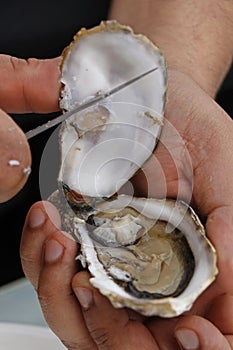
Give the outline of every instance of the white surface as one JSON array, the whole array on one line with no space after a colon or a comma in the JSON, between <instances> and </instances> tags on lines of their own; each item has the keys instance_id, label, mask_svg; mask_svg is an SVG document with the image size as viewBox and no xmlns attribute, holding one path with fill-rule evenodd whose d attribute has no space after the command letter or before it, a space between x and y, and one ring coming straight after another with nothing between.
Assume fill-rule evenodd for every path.
<instances>
[{"instance_id":1,"label":"white surface","mask_svg":"<svg viewBox=\"0 0 233 350\"><path fill-rule=\"evenodd\" d=\"M7 284L0 288L0 322L11 322L29 324L37 325L42 326L47 326L42 313L37 297L36 293L30 283L24 278L15 281L11 283Z\"/></svg>"},{"instance_id":2,"label":"white surface","mask_svg":"<svg viewBox=\"0 0 233 350\"><path fill-rule=\"evenodd\" d=\"M48 328L36 326L19 324L9 323L0 323L0 350L58 350L62 350L66 349L61 343L58 339Z\"/></svg>"}]
</instances>

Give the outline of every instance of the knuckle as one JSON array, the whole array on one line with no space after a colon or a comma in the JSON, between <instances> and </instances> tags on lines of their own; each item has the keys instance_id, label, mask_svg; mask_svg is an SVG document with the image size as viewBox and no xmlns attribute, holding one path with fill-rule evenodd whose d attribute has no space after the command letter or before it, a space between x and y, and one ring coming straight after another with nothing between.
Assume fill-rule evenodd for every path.
<instances>
[{"instance_id":1,"label":"knuckle","mask_svg":"<svg viewBox=\"0 0 233 350\"><path fill-rule=\"evenodd\" d=\"M11 56L9 57L11 68L12 66L12 70L16 73L20 72L22 68L24 68L26 64L27 66L27 62L26 60Z\"/></svg>"},{"instance_id":2,"label":"knuckle","mask_svg":"<svg viewBox=\"0 0 233 350\"><path fill-rule=\"evenodd\" d=\"M46 312L47 310L51 312L51 310L56 310L57 306L61 305L61 302L65 304L70 302L70 301L72 297L72 291L68 290L62 290L61 289L59 293L58 290L59 289L55 288L55 285L49 283L43 283L43 284L39 281L37 290L36 290L38 298L38 299L43 310L44 311Z\"/></svg>"},{"instance_id":3,"label":"knuckle","mask_svg":"<svg viewBox=\"0 0 233 350\"><path fill-rule=\"evenodd\" d=\"M57 295L53 292L48 290L41 292L39 287L39 289L37 291L38 299L41 306L44 312L46 312L46 310L50 310L54 307L52 306L56 307L57 301Z\"/></svg>"},{"instance_id":4,"label":"knuckle","mask_svg":"<svg viewBox=\"0 0 233 350\"><path fill-rule=\"evenodd\" d=\"M98 346L102 347L106 349L113 349L112 338L108 331L105 329L100 327L96 327L96 328L89 329L91 335L94 340Z\"/></svg>"},{"instance_id":5,"label":"knuckle","mask_svg":"<svg viewBox=\"0 0 233 350\"><path fill-rule=\"evenodd\" d=\"M21 246L20 251L20 256L22 263L26 266L31 266L34 262L35 258L33 254L25 248Z\"/></svg>"},{"instance_id":6,"label":"knuckle","mask_svg":"<svg viewBox=\"0 0 233 350\"><path fill-rule=\"evenodd\" d=\"M27 277L29 281L33 284L34 288L36 287L38 279L38 274L37 276L36 270L34 264L34 260L31 258L27 256L23 255L21 255L21 262L22 268L26 277Z\"/></svg>"},{"instance_id":7,"label":"knuckle","mask_svg":"<svg viewBox=\"0 0 233 350\"><path fill-rule=\"evenodd\" d=\"M26 89L27 85L25 82L26 81L30 78L32 78L29 76L30 70L29 68L31 64L30 58L29 60L21 59L14 57L10 57L10 64L12 68L12 70L15 76L18 77L18 82L20 82L21 89L22 93L22 97L24 101L25 106L28 111L32 111L32 110L29 97L28 90Z\"/></svg>"}]
</instances>

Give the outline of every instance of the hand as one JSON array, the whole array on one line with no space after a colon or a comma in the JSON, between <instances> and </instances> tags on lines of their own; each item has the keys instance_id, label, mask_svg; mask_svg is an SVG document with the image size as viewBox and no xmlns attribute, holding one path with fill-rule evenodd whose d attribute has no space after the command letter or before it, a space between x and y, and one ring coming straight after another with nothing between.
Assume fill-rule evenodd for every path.
<instances>
[{"instance_id":1,"label":"hand","mask_svg":"<svg viewBox=\"0 0 233 350\"><path fill-rule=\"evenodd\" d=\"M60 59L43 60L29 59L28 61L4 55L0 55L0 73L2 83L0 87L0 155L0 203L8 200L14 196L24 185L28 177L26 169L31 166L31 158L30 149L25 136L23 132L9 116L4 111L11 113L18 113L39 112L43 113L58 110L58 97L59 81L58 83L59 71L58 67Z\"/></svg>"},{"instance_id":2,"label":"hand","mask_svg":"<svg viewBox=\"0 0 233 350\"><path fill-rule=\"evenodd\" d=\"M233 218L233 186L232 179L233 167L232 142L233 128L232 121L226 114L200 87L184 74L175 71L169 73L168 102L166 108L166 116L168 120L165 125L160 142L155 152L156 160L153 156L143 167L144 173L138 174L134 181L137 195L147 195L147 181L154 184L149 194L156 196L164 195L164 189L166 184L168 198L178 195L184 199L189 199L192 190L192 204L203 218L206 218L206 228L208 236L217 249L219 273L216 281L198 299L191 310L183 316L171 319L150 318L146 319L126 309L114 309L107 300L89 285L87 272L77 272L78 268L77 263L74 259L77 253L77 244L60 231L60 218L55 208L48 202L36 203L31 209L27 217L21 243L21 253L22 263L25 273L37 291L44 314L49 325L70 350L79 349L124 349L128 350L137 348L150 350L163 349L178 349L178 341L182 349L233 350L233 324L232 320L233 302L233 271L232 256L233 238L231 234ZM157 177L158 168L166 175L163 177ZM154 168L155 161L162 166ZM193 173L193 183L189 178Z\"/></svg>"}]
</instances>

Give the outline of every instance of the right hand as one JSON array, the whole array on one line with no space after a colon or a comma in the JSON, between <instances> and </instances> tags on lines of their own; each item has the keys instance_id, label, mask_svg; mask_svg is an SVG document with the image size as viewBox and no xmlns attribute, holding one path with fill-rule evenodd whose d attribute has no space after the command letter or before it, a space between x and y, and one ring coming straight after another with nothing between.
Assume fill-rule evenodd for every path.
<instances>
[{"instance_id":1,"label":"right hand","mask_svg":"<svg viewBox=\"0 0 233 350\"><path fill-rule=\"evenodd\" d=\"M11 113L27 113L31 112L44 113L52 112L58 110L59 86L59 58L47 60L38 60L34 59L24 60L5 55L0 55L0 74L2 83L0 86L0 178L0 203L8 200L18 193L27 181L28 176L24 170L31 166L31 157L29 145L23 132L6 112ZM9 162L12 160L17 162Z\"/></svg>"}]
</instances>

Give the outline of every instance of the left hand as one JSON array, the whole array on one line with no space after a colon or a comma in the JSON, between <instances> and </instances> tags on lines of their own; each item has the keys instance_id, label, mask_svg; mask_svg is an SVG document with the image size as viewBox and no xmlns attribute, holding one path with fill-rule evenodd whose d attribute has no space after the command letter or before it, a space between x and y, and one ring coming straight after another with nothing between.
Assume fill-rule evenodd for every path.
<instances>
[{"instance_id":1,"label":"left hand","mask_svg":"<svg viewBox=\"0 0 233 350\"><path fill-rule=\"evenodd\" d=\"M25 273L36 289L45 318L51 328L69 350L120 350L132 350L136 348L144 350L174 350L179 348L174 335L187 342L191 346L182 349L225 350L233 349L232 328L233 296L224 294L216 282L212 287L199 298L189 315L171 319L149 318L147 319L127 309L115 309L106 298L90 285L88 272L78 272L78 267L75 258L78 252L77 244L59 229L60 219L57 211L49 202L41 202L33 205L27 218L22 240L21 255ZM232 254L232 246L229 246L229 251L224 254ZM220 289L221 293L217 297L215 296ZM225 338L222 333L227 334Z\"/></svg>"},{"instance_id":2,"label":"left hand","mask_svg":"<svg viewBox=\"0 0 233 350\"><path fill-rule=\"evenodd\" d=\"M232 122L216 103L189 78L178 72L170 72L168 104L166 110L167 118L179 133L189 152L194 170L193 204L203 217L207 217L206 226L207 234L217 249L219 273L216 281L198 299L189 313L173 319L150 318L146 319L126 309L114 309L107 299L91 286L88 281L89 275L85 272L78 272L78 266L74 258L77 254L77 244L60 230L60 218L55 208L48 202L37 203L32 207L26 221L21 244L21 252L22 262L25 273L37 291L45 317L50 327L70 350L92 349L96 350L119 349L129 350L137 348L148 350L169 350L178 349L178 342L182 349L223 350L233 349L233 324L232 320L233 304L233 286L232 279L233 271L232 256L233 238L231 233L233 218L232 202L233 186L231 182L233 170L232 153L233 143L232 139L233 131ZM185 164L187 160L183 142L179 143L169 131L169 127L165 127L161 141L155 153L165 173L168 196L175 197L181 179L182 189L180 193L182 198L188 198L191 186ZM146 177L154 179L156 171L150 161L145 166ZM168 162L166 147L173 151L178 171L174 172L174 162ZM136 178L138 186L137 191L144 196L144 187L143 178ZM160 185L156 182L153 195L159 194ZM181 174L180 179L176 174Z\"/></svg>"}]
</instances>

